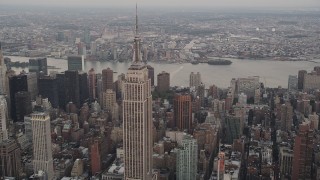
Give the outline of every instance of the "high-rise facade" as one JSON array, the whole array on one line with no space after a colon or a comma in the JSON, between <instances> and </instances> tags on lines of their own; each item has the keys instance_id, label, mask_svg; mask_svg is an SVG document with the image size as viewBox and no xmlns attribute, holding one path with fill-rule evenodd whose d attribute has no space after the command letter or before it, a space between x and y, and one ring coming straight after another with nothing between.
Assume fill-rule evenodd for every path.
<instances>
[{"instance_id":1,"label":"high-rise facade","mask_svg":"<svg viewBox=\"0 0 320 180\"><path fill-rule=\"evenodd\" d=\"M2 141L8 139L8 110L7 103L5 97L6 96L0 95L0 141Z\"/></svg>"},{"instance_id":2,"label":"high-rise facade","mask_svg":"<svg viewBox=\"0 0 320 180\"><path fill-rule=\"evenodd\" d=\"M298 180L302 179L307 180L311 180L312 178L312 173L313 153L313 149L314 149L313 145L314 133L312 129L310 129L309 124L300 124L299 127L299 131L296 137L295 137L293 153L293 160L292 177L291 175L292 180Z\"/></svg>"},{"instance_id":3,"label":"high-rise facade","mask_svg":"<svg viewBox=\"0 0 320 180\"><path fill-rule=\"evenodd\" d=\"M125 154L125 179L147 179L151 176L152 160L152 107L151 84L148 74L147 68L140 62L134 62L129 69L124 84L123 111L124 144Z\"/></svg>"},{"instance_id":4,"label":"high-rise facade","mask_svg":"<svg viewBox=\"0 0 320 180\"><path fill-rule=\"evenodd\" d=\"M242 133L242 128L240 127L244 127L241 124L241 118L236 116L228 115L225 119L225 127L226 131L225 142L229 144L232 144L234 139L239 139Z\"/></svg>"},{"instance_id":5,"label":"high-rise facade","mask_svg":"<svg viewBox=\"0 0 320 180\"><path fill-rule=\"evenodd\" d=\"M125 73L124 75L123 73L119 75L118 78L116 85L116 89L115 87L116 91L117 99L122 99L123 85L124 80L125 82Z\"/></svg>"},{"instance_id":6,"label":"high-rise facade","mask_svg":"<svg viewBox=\"0 0 320 180\"><path fill-rule=\"evenodd\" d=\"M56 74L56 78L58 89L57 94L58 92L58 103L59 107L64 109L67 101L66 100L66 96L65 92L66 88L65 83L65 73L63 72L64 73L60 73Z\"/></svg>"},{"instance_id":7,"label":"high-rise facade","mask_svg":"<svg viewBox=\"0 0 320 180\"><path fill-rule=\"evenodd\" d=\"M103 92L104 92L108 89L113 89L113 70L112 70L109 68L105 69L103 69L102 72L102 78Z\"/></svg>"},{"instance_id":8,"label":"high-rise facade","mask_svg":"<svg viewBox=\"0 0 320 180\"><path fill-rule=\"evenodd\" d=\"M44 113L33 113L31 119L33 135L33 165L34 173L38 173L38 171L42 171L46 173L46 176L48 180L54 179L53 178L54 174L52 152L51 139L50 118L48 114Z\"/></svg>"},{"instance_id":9,"label":"high-rise facade","mask_svg":"<svg viewBox=\"0 0 320 180\"><path fill-rule=\"evenodd\" d=\"M89 94L90 100L93 100L97 98L96 93L97 93L96 88L97 80L96 76L95 71L92 67L88 72L88 84Z\"/></svg>"},{"instance_id":10,"label":"high-rise facade","mask_svg":"<svg viewBox=\"0 0 320 180\"><path fill-rule=\"evenodd\" d=\"M96 173L101 171L101 159L100 148L102 147L99 147L99 143L100 142L96 141L90 146L91 164L91 170L92 174L96 174Z\"/></svg>"},{"instance_id":11,"label":"high-rise facade","mask_svg":"<svg viewBox=\"0 0 320 180\"><path fill-rule=\"evenodd\" d=\"M180 131L186 130L189 132L191 132L192 128L192 106L191 95L185 94L176 94L174 98L173 104L174 108L174 117L175 127L177 127Z\"/></svg>"},{"instance_id":12,"label":"high-rise facade","mask_svg":"<svg viewBox=\"0 0 320 180\"><path fill-rule=\"evenodd\" d=\"M0 143L0 176L3 177L7 176L8 177L15 177L18 179L20 175L22 166L21 165L21 151L16 141L7 139L1 142Z\"/></svg>"},{"instance_id":13,"label":"high-rise facade","mask_svg":"<svg viewBox=\"0 0 320 180\"><path fill-rule=\"evenodd\" d=\"M79 93L80 103L80 107L86 102L87 102L89 98L88 83L88 77L86 72L79 72Z\"/></svg>"},{"instance_id":14,"label":"high-rise facade","mask_svg":"<svg viewBox=\"0 0 320 180\"><path fill-rule=\"evenodd\" d=\"M30 94L32 100L35 100L38 95L38 81L37 74L33 72L30 72L26 74L27 76L27 81L28 91Z\"/></svg>"},{"instance_id":15,"label":"high-rise facade","mask_svg":"<svg viewBox=\"0 0 320 180\"><path fill-rule=\"evenodd\" d=\"M213 85L211 87L210 85L208 92L208 96L210 96L215 99L219 97L219 90L217 86Z\"/></svg>"},{"instance_id":16,"label":"high-rise facade","mask_svg":"<svg viewBox=\"0 0 320 180\"><path fill-rule=\"evenodd\" d=\"M124 158L125 168L124 179L127 180L135 179L146 180L151 179L152 175L152 150L153 146L152 129L152 104L151 85L151 81L148 76L148 70L145 64L141 62L140 51L140 39L137 33L137 21L136 24L136 35L134 41L134 50L133 63L129 68L124 82L123 112L123 138Z\"/></svg>"},{"instance_id":17,"label":"high-rise facade","mask_svg":"<svg viewBox=\"0 0 320 180\"><path fill-rule=\"evenodd\" d=\"M114 105L115 102L116 104L116 96L115 92L110 89L107 89L106 92L103 93L103 98L104 100L103 105L103 109L107 110L111 110L111 109Z\"/></svg>"},{"instance_id":18,"label":"high-rise facade","mask_svg":"<svg viewBox=\"0 0 320 180\"><path fill-rule=\"evenodd\" d=\"M288 102L285 104L281 105L281 111L280 109L281 113L280 116L281 126L281 130L284 131L291 131L291 127L293 123L293 108L289 102Z\"/></svg>"},{"instance_id":19,"label":"high-rise facade","mask_svg":"<svg viewBox=\"0 0 320 180\"><path fill-rule=\"evenodd\" d=\"M201 76L199 72L196 73L196 74L193 72L191 72L190 77L190 84L189 82L190 87L198 87L201 83Z\"/></svg>"},{"instance_id":20,"label":"high-rise facade","mask_svg":"<svg viewBox=\"0 0 320 180\"><path fill-rule=\"evenodd\" d=\"M157 75L157 91L160 92L165 92L169 90L170 86L170 74L164 71L162 72L161 73Z\"/></svg>"},{"instance_id":21,"label":"high-rise facade","mask_svg":"<svg viewBox=\"0 0 320 180\"><path fill-rule=\"evenodd\" d=\"M44 73L46 75L48 74L47 65L47 58L38 58L36 59L29 59L29 72L33 72L37 73L38 76L40 72Z\"/></svg>"},{"instance_id":22,"label":"high-rise facade","mask_svg":"<svg viewBox=\"0 0 320 180\"><path fill-rule=\"evenodd\" d=\"M199 84L196 88L197 94L198 99L199 97L199 102L201 107L205 107L205 84L201 83L200 82L200 86Z\"/></svg>"},{"instance_id":23,"label":"high-rise facade","mask_svg":"<svg viewBox=\"0 0 320 180\"><path fill-rule=\"evenodd\" d=\"M303 90L306 91L314 90L319 89L320 85L320 76L315 73L317 72L311 72L313 73L308 73L303 75Z\"/></svg>"},{"instance_id":24,"label":"high-rise facade","mask_svg":"<svg viewBox=\"0 0 320 180\"><path fill-rule=\"evenodd\" d=\"M281 180L288 178L288 176L291 176L292 172L293 153L293 151L288 147L280 147L279 150L279 164Z\"/></svg>"},{"instance_id":25,"label":"high-rise facade","mask_svg":"<svg viewBox=\"0 0 320 180\"><path fill-rule=\"evenodd\" d=\"M107 89L106 92L103 93L103 109L106 110L111 113L111 114L114 119L117 115L117 109L116 98L116 94L113 90L109 89Z\"/></svg>"},{"instance_id":26,"label":"high-rise facade","mask_svg":"<svg viewBox=\"0 0 320 180\"><path fill-rule=\"evenodd\" d=\"M17 121L16 114L15 98L15 94L20 91L28 91L28 88L27 75L23 74L19 74L19 75L12 76L9 78L10 96L10 110L11 118L15 121Z\"/></svg>"},{"instance_id":27,"label":"high-rise facade","mask_svg":"<svg viewBox=\"0 0 320 180\"><path fill-rule=\"evenodd\" d=\"M44 98L48 98L52 106L52 107L57 108L59 105L59 99L58 92L60 88L63 89L62 87L58 87L57 79L51 76L43 76L38 79L38 85L39 95L40 95Z\"/></svg>"},{"instance_id":28,"label":"high-rise facade","mask_svg":"<svg viewBox=\"0 0 320 180\"><path fill-rule=\"evenodd\" d=\"M1 41L0 44L0 95L3 94L7 94L8 96L8 78L6 74L7 72L7 67L4 61L4 58L2 52Z\"/></svg>"},{"instance_id":29,"label":"high-rise facade","mask_svg":"<svg viewBox=\"0 0 320 180\"><path fill-rule=\"evenodd\" d=\"M288 90L290 91L294 91L298 89L298 78L295 74L295 76L293 75L289 75L288 82Z\"/></svg>"},{"instance_id":30,"label":"high-rise facade","mask_svg":"<svg viewBox=\"0 0 320 180\"><path fill-rule=\"evenodd\" d=\"M79 75L78 71L71 71L67 70L69 71L65 71L65 95L66 103L73 102L79 109L80 105L80 97L79 80Z\"/></svg>"},{"instance_id":31,"label":"high-rise facade","mask_svg":"<svg viewBox=\"0 0 320 180\"><path fill-rule=\"evenodd\" d=\"M304 77L307 73L307 71L305 70L300 70L298 73L298 90L303 90L304 86Z\"/></svg>"},{"instance_id":32,"label":"high-rise facade","mask_svg":"<svg viewBox=\"0 0 320 180\"><path fill-rule=\"evenodd\" d=\"M233 89L234 95L240 94L242 93L246 94L248 98L254 97L255 95L255 90L259 88L260 88L259 76L249 76L251 77L243 78L238 78L235 82L235 89Z\"/></svg>"},{"instance_id":33,"label":"high-rise facade","mask_svg":"<svg viewBox=\"0 0 320 180\"><path fill-rule=\"evenodd\" d=\"M79 71L83 71L84 69L84 56L68 56L68 70L75 71L73 70Z\"/></svg>"},{"instance_id":34,"label":"high-rise facade","mask_svg":"<svg viewBox=\"0 0 320 180\"><path fill-rule=\"evenodd\" d=\"M198 153L198 147L197 140L195 139L190 135L184 135L184 137L180 146L178 149L177 156L176 165L177 163L176 170L176 175L177 180L195 180L197 176Z\"/></svg>"},{"instance_id":35,"label":"high-rise facade","mask_svg":"<svg viewBox=\"0 0 320 180\"><path fill-rule=\"evenodd\" d=\"M32 113L32 107L30 93L25 91L20 91L15 94L15 113L16 121L23 122L24 120L24 116L29 114Z\"/></svg>"}]
</instances>

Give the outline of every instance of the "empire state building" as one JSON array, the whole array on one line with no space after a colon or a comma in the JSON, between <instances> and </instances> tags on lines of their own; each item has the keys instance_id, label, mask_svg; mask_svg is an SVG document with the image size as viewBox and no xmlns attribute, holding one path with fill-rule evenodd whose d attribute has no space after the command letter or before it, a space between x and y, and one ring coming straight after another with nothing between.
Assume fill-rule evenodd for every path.
<instances>
[{"instance_id":1,"label":"empire state building","mask_svg":"<svg viewBox=\"0 0 320 180\"><path fill-rule=\"evenodd\" d=\"M6 76L7 68L5 63L4 62L3 53L2 55L1 41L0 44L0 95L3 94L9 95L8 94L8 77Z\"/></svg>"},{"instance_id":2,"label":"empire state building","mask_svg":"<svg viewBox=\"0 0 320 180\"><path fill-rule=\"evenodd\" d=\"M136 28L134 42L134 52L132 65L130 66L126 75L124 84L123 101L123 141L125 169L124 176L124 180L147 180L152 178L152 106L151 83L151 79L149 79L147 66L141 61L140 48L140 39L138 35L138 18L136 13Z\"/></svg>"}]
</instances>

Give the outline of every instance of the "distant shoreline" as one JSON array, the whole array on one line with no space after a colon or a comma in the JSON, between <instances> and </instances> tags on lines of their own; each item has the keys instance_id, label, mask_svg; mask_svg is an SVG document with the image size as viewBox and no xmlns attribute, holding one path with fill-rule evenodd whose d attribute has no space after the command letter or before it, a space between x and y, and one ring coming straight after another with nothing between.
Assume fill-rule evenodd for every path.
<instances>
[{"instance_id":1,"label":"distant shoreline","mask_svg":"<svg viewBox=\"0 0 320 180\"><path fill-rule=\"evenodd\" d=\"M320 61L318 62L316 61L319 60L320 60L320 58L319 59L315 58L309 59L298 59L278 58L264 58L254 59L250 58L230 57L224 57L208 56L208 58L206 59L217 59L234 60L239 61L243 60L254 61L269 61L284 62L288 62L290 61L295 62L299 62L308 61L306 62L320 63ZM180 60L175 61L171 61L161 60L156 61L154 60L149 60L151 61L147 61L147 63L150 62L158 64L177 64L192 63L197 62L194 64L201 63L207 63L208 61L209 60L197 60L189 61L191 60L186 60L178 61ZM132 61L130 60L126 61L112 60L86 60L84 61L91 62L103 62L122 63L129 63ZM13 55L6 55L3 57L7 57L11 59L13 57L30 58L28 59L38 58L36 57L19 56ZM45 57L48 58L67 61L68 60L63 58Z\"/></svg>"}]
</instances>

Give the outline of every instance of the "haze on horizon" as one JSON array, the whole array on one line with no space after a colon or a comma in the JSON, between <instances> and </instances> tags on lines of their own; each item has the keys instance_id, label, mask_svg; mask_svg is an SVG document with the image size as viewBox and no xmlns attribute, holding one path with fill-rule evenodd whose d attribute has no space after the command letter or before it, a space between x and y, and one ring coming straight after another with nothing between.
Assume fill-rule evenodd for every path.
<instances>
[{"instance_id":1,"label":"haze on horizon","mask_svg":"<svg viewBox=\"0 0 320 180\"><path fill-rule=\"evenodd\" d=\"M278 8L305 8L309 7L316 8L320 8L320 0L89 0L91 1L83 0L1 0L0 5L19 5L58 6L86 7L128 7L133 6L136 2L142 7L227 7L254 7L267 8L271 7Z\"/></svg>"}]
</instances>

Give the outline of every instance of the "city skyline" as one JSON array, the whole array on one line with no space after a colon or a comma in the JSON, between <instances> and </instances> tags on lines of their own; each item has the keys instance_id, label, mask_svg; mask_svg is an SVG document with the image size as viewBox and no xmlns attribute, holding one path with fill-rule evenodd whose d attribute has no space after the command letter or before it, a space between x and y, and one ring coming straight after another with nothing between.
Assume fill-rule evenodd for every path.
<instances>
[{"instance_id":1,"label":"city skyline","mask_svg":"<svg viewBox=\"0 0 320 180\"><path fill-rule=\"evenodd\" d=\"M319 14L315 11L287 11L265 13L265 11L220 13L210 9L215 2L216 8L224 3L216 1L200 0L195 3L207 4L210 11L197 11L192 8L198 6L190 0L186 0L178 11L143 11L138 23L138 5L134 17L128 14L131 10L97 11L79 8L64 12L68 7L54 10L53 3L67 6L73 3L74 7L91 6L83 0L46 1L47 8L27 9L40 0L31 0L30 6L19 9L4 8L0 15L0 68L0 130L0 176L12 179L47 179L156 180L210 180L214 179L307 180L320 179L320 47ZM234 0L226 0L225 5L232 3L233 7L275 4L276 0L264 1L243 0L241 5ZM176 6L183 1L168 1L156 2L151 0L143 6ZM284 0L276 6L303 6L296 0ZM105 1L99 5L130 5L137 2L124 0L117 3ZM318 6L316 1L310 0L304 4ZM189 6L193 11L184 11L183 7ZM103 1L91 0L92 5ZM23 5L21 0L11 1Z\"/></svg>"},{"instance_id":2,"label":"city skyline","mask_svg":"<svg viewBox=\"0 0 320 180\"><path fill-rule=\"evenodd\" d=\"M129 0L123 0L119 1L113 0L93 0L89 2L82 0L69 0L65 1L59 0L49 0L45 1L39 0L30 0L26 3L25 1L21 0L3 0L0 4L7 5L27 5L48 6L71 7L132 7L136 2L142 7L190 7L194 8L199 7L207 7L205 8L214 7L212 8L223 7L225 8L232 7L230 8L239 7L243 8L248 7L255 7L266 8L270 7L277 8L303 8L307 7L314 8L320 8L320 2L316 0L303 0L305 1L297 0L281 0L283 1L271 0L267 1L267 0L260 1L250 0L243 0L239 1L235 0L220 1L216 0L201 0L196 2L192 0L183 0L185 1L178 0L174 1L166 0L161 1L153 0L135 0L137 1Z\"/></svg>"}]
</instances>

